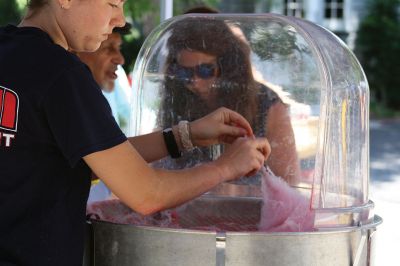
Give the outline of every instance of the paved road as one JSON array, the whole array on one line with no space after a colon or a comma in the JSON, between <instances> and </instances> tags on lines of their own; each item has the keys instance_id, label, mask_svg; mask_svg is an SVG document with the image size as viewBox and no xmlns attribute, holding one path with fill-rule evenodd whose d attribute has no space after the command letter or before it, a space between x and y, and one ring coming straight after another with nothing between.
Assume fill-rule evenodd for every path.
<instances>
[{"instance_id":1,"label":"paved road","mask_svg":"<svg viewBox=\"0 0 400 266\"><path fill-rule=\"evenodd\" d=\"M396 120L388 120L382 121L372 120L370 123L370 197L375 203L375 213L382 217L384 221L378 228L377 233L375 251L376 249L375 266L396 266L400 265L400 175L400 119Z\"/></svg>"}]
</instances>

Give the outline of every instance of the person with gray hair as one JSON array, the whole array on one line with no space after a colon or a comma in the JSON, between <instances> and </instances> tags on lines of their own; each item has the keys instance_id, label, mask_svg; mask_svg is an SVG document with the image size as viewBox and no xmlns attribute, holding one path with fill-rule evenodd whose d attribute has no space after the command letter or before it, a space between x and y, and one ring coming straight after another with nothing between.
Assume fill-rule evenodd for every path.
<instances>
[{"instance_id":1,"label":"person with gray hair","mask_svg":"<svg viewBox=\"0 0 400 266\"><path fill-rule=\"evenodd\" d=\"M131 24L127 22L123 27L115 27L112 33L108 36L107 40L103 41L98 49L94 52L77 52L78 57L88 66L92 73L93 77L100 87L110 106L114 117L121 129L125 129L129 118L128 112L130 99L127 99L128 96L119 91L116 91L117 89L122 90L118 86L116 89L116 84L118 77L118 67L124 64L125 60L120 50L123 41L122 39L122 35L130 34L131 28ZM103 181L99 180L97 176L93 175L92 184L88 199L88 203L95 201L104 200L110 198L112 195L111 190L105 185ZM115 98L119 96L119 100Z\"/></svg>"}]
</instances>

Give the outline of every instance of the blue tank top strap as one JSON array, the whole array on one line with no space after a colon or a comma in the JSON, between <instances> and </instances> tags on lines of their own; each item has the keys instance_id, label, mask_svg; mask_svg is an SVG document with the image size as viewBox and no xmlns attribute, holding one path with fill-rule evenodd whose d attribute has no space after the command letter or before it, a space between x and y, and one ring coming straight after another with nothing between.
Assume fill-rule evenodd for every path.
<instances>
[{"instance_id":1,"label":"blue tank top strap","mask_svg":"<svg viewBox=\"0 0 400 266\"><path fill-rule=\"evenodd\" d=\"M266 135L266 122L268 118L268 112L270 107L277 102L281 100L277 94L271 89L266 86L266 85L259 83L259 92L257 96L258 98L258 112L256 117L255 134L255 135L260 137Z\"/></svg>"}]
</instances>

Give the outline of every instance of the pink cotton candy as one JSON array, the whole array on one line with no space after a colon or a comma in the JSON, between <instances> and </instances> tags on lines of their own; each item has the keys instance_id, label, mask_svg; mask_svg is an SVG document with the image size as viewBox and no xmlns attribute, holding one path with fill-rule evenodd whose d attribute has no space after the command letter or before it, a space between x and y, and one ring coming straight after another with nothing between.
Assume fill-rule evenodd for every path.
<instances>
[{"instance_id":1,"label":"pink cotton candy","mask_svg":"<svg viewBox=\"0 0 400 266\"><path fill-rule=\"evenodd\" d=\"M130 224L146 226L156 226L174 228L179 227L175 222L175 214L173 210L168 210L156 213L152 215L143 216L133 211L128 207L123 204L117 199L112 199L114 200L109 200L93 202L87 205L87 216L92 219L105 221L114 223L119 224Z\"/></svg>"},{"instance_id":2,"label":"pink cotton candy","mask_svg":"<svg viewBox=\"0 0 400 266\"><path fill-rule=\"evenodd\" d=\"M153 226L165 228L186 229L208 231L257 231L256 221L251 221L245 217L241 218L240 216L232 217L227 221L220 217L201 214L191 216L183 215L179 215L179 212L185 210L186 204L174 209L162 211L152 215L143 216L135 212L115 198L114 200L109 200L93 202L87 205L87 216L91 219L104 221L119 224L125 224L145 226Z\"/></svg>"},{"instance_id":3,"label":"pink cotton candy","mask_svg":"<svg viewBox=\"0 0 400 266\"><path fill-rule=\"evenodd\" d=\"M126 224L148 226L154 226L166 228L177 228L208 231L226 231L249 232L253 231L276 232L297 232L312 231L314 224L314 212L310 208L310 200L291 187L283 180L264 169L262 170L262 183L263 203L259 222L257 214L256 219L241 215L233 211L230 215L223 216L206 212L195 212L188 215L184 208L190 208L190 206L185 204L177 208L159 212L153 215L143 216L135 212L118 200L109 200L89 203L87 207L87 214L91 219L107 221L118 224Z\"/></svg>"},{"instance_id":4,"label":"pink cotton candy","mask_svg":"<svg viewBox=\"0 0 400 266\"><path fill-rule=\"evenodd\" d=\"M288 185L285 181L280 178L273 175L271 171L267 171L264 167L262 175L262 182L263 204L261 211L261 217L259 227L259 231L274 232L297 232L312 231L314 228L314 219L315 213L310 207L310 203L309 199L301 194L296 190Z\"/></svg>"}]
</instances>

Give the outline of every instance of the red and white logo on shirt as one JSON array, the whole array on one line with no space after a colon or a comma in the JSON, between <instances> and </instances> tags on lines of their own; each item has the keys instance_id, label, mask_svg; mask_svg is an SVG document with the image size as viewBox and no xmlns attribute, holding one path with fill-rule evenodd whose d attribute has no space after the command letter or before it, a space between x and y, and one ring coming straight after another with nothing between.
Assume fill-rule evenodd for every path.
<instances>
[{"instance_id":1,"label":"red and white logo on shirt","mask_svg":"<svg viewBox=\"0 0 400 266\"><path fill-rule=\"evenodd\" d=\"M17 94L13 91L7 88L0 86L0 130L2 129L8 131L17 132L18 117L19 99ZM12 139L14 139L15 135L7 132L0 131L0 146L10 147Z\"/></svg>"}]
</instances>

